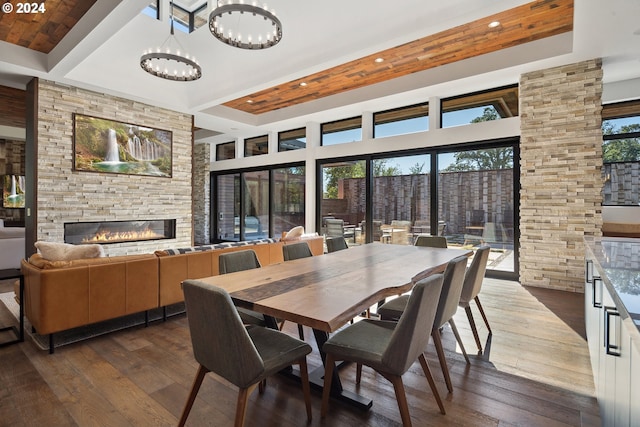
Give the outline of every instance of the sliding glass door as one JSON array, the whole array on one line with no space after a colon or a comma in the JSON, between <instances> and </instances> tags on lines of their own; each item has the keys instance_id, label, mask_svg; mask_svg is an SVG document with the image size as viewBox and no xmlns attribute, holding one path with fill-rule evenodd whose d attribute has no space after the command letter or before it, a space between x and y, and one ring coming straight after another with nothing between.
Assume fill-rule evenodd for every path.
<instances>
[{"instance_id":1,"label":"sliding glass door","mask_svg":"<svg viewBox=\"0 0 640 427\"><path fill-rule=\"evenodd\" d=\"M430 221L430 154L399 157L389 157L372 160L373 174L373 225L374 241L393 244L412 245L414 241L414 236L423 233L431 234Z\"/></svg>"},{"instance_id":2,"label":"sliding glass door","mask_svg":"<svg viewBox=\"0 0 640 427\"><path fill-rule=\"evenodd\" d=\"M516 202L515 197L514 146L458 151L438 154L438 218L444 225L449 246L454 246L473 249L481 245L489 245L492 249L487 269L511 272L515 272L514 241Z\"/></svg>"},{"instance_id":3,"label":"sliding glass door","mask_svg":"<svg viewBox=\"0 0 640 427\"><path fill-rule=\"evenodd\" d=\"M212 220L214 241L238 241L262 239L269 237L281 237L283 233L298 225L304 226L305 216L305 167L301 165L275 167L270 169L250 170L227 174L212 174Z\"/></svg>"},{"instance_id":4,"label":"sliding glass door","mask_svg":"<svg viewBox=\"0 0 640 427\"><path fill-rule=\"evenodd\" d=\"M345 160L343 161L323 164L320 168L321 198L319 205L320 233L326 237L336 237L344 236L348 244L364 244L363 222L365 218L366 203L366 160Z\"/></svg>"}]
</instances>

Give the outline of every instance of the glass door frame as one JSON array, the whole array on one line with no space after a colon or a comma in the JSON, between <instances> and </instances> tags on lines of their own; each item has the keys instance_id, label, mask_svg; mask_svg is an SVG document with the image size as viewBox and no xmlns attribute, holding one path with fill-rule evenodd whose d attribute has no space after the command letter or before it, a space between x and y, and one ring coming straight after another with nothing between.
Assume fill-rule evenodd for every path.
<instances>
[{"instance_id":1,"label":"glass door frame","mask_svg":"<svg viewBox=\"0 0 640 427\"><path fill-rule=\"evenodd\" d=\"M316 159L316 229L321 231L321 207L323 195L323 166L333 163L343 162L366 161L365 176L365 227L367 231L365 238L365 243L371 243L372 239L373 211L373 191L374 181L372 164L373 160L405 156L420 155L430 155L430 208L432 213L430 217L430 230L438 230L438 214L439 210L438 201L438 155L462 151L509 147L513 148L513 228L513 242L514 260L513 271L487 270L486 277L509 280L519 280L519 256L520 224L519 220L520 198L520 137L514 137L503 139L456 144L403 151L390 151L382 153L368 154L336 158L330 158Z\"/></svg>"}]
</instances>

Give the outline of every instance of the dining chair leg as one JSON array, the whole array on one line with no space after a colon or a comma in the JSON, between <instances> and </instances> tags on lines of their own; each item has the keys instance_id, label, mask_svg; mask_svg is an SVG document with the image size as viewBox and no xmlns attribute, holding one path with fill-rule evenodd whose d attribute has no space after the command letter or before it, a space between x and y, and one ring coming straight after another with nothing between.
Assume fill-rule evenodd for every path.
<instances>
[{"instance_id":1,"label":"dining chair leg","mask_svg":"<svg viewBox=\"0 0 640 427\"><path fill-rule=\"evenodd\" d=\"M449 321L449 323L456 339L461 348L463 354L467 364L470 364L470 360L468 356L465 348L461 339L454 321L452 317Z\"/></svg>"},{"instance_id":2,"label":"dining chair leg","mask_svg":"<svg viewBox=\"0 0 640 427\"><path fill-rule=\"evenodd\" d=\"M412 425L411 418L409 412L408 403L406 398L406 394L405 390L401 376L386 374L381 374L386 378L393 384L394 390L400 413L403 427L411 427Z\"/></svg>"},{"instance_id":3,"label":"dining chair leg","mask_svg":"<svg viewBox=\"0 0 640 427\"><path fill-rule=\"evenodd\" d=\"M300 340L304 341L304 335L303 326L300 324L297 325L298 329L298 332Z\"/></svg>"},{"instance_id":4,"label":"dining chair leg","mask_svg":"<svg viewBox=\"0 0 640 427\"><path fill-rule=\"evenodd\" d=\"M260 381L258 386L259 392L259 394L263 394L266 389L266 379L264 379Z\"/></svg>"},{"instance_id":5,"label":"dining chair leg","mask_svg":"<svg viewBox=\"0 0 640 427\"><path fill-rule=\"evenodd\" d=\"M438 391L430 369L425 356L423 352L419 357L419 360L432 392L442 414L445 415L446 413L444 406Z\"/></svg>"},{"instance_id":6,"label":"dining chair leg","mask_svg":"<svg viewBox=\"0 0 640 427\"><path fill-rule=\"evenodd\" d=\"M356 384L360 384L361 380L362 369L362 365L361 363L357 363L356 366Z\"/></svg>"},{"instance_id":7,"label":"dining chair leg","mask_svg":"<svg viewBox=\"0 0 640 427\"><path fill-rule=\"evenodd\" d=\"M251 393L255 388L258 384L257 383L245 388L239 388L238 394L234 427L243 427L245 418L246 410L247 405L249 397Z\"/></svg>"},{"instance_id":8,"label":"dining chair leg","mask_svg":"<svg viewBox=\"0 0 640 427\"><path fill-rule=\"evenodd\" d=\"M307 415L309 423L312 419L311 403L310 386L308 372L308 368L305 356L300 359L299 364L300 373L300 377L302 384L303 393Z\"/></svg>"},{"instance_id":9,"label":"dining chair leg","mask_svg":"<svg viewBox=\"0 0 640 427\"><path fill-rule=\"evenodd\" d=\"M470 306L466 306L465 309L466 314L477 346L478 348L478 354L482 354L482 347L481 343L477 329Z\"/></svg>"},{"instance_id":10,"label":"dining chair leg","mask_svg":"<svg viewBox=\"0 0 640 427\"><path fill-rule=\"evenodd\" d=\"M326 415L328 410L330 391L332 380L333 373L335 362L334 356L330 354L326 354L325 365L324 381L322 398L321 415L323 419Z\"/></svg>"},{"instance_id":11,"label":"dining chair leg","mask_svg":"<svg viewBox=\"0 0 640 427\"><path fill-rule=\"evenodd\" d=\"M478 308L487 327L489 334L492 334L492 331L489 325L489 323L482 306L481 304L478 296L477 295L474 299Z\"/></svg>"},{"instance_id":12,"label":"dining chair leg","mask_svg":"<svg viewBox=\"0 0 640 427\"><path fill-rule=\"evenodd\" d=\"M204 366L200 365L196 374L191 390L184 408L180 419L178 425L180 427L184 426L197 395L197 394L205 376L209 371Z\"/></svg>"},{"instance_id":13,"label":"dining chair leg","mask_svg":"<svg viewBox=\"0 0 640 427\"><path fill-rule=\"evenodd\" d=\"M432 331L432 336L436 350L443 374L447 388L449 392L453 392L453 389L450 377L446 360L440 334L437 328Z\"/></svg>"}]
</instances>

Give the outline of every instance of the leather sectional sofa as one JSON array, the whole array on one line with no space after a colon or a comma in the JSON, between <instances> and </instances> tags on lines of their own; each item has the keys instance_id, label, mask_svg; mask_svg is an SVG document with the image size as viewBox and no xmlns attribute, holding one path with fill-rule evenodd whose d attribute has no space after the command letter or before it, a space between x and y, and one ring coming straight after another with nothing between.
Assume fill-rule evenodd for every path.
<instances>
[{"instance_id":1,"label":"leather sectional sofa","mask_svg":"<svg viewBox=\"0 0 640 427\"><path fill-rule=\"evenodd\" d=\"M24 295L25 313L36 332L41 335L49 335L49 351L53 352L54 345L53 334L66 330L135 313L161 308L184 301L181 284L185 279L197 279L219 274L218 261L220 253L249 249L254 250L263 266L284 261L282 246L300 239L286 241L282 240L265 239L258 241L253 241L157 251L153 254L134 255L50 262L35 254L27 261L23 259L21 265L25 284ZM300 238L307 241L314 255L323 254L323 238L318 235Z\"/></svg>"}]
</instances>

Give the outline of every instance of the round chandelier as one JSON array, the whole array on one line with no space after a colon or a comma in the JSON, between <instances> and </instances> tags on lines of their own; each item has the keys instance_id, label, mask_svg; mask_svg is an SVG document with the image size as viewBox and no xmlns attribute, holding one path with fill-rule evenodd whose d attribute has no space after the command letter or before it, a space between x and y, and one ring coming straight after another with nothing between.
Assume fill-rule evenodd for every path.
<instances>
[{"instance_id":1,"label":"round chandelier","mask_svg":"<svg viewBox=\"0 0 640 427\"><path fill-rule=\"evenodd\" d=\"M178 81L193 81L199 79L202 75L202 70L197 60L192 56L180 54L184 50L178 41L174 34L173 5L173 1L171 1L171 14L170 19L171 25L170 34L161 47L154 49L150 49L144 52L140 59L140 65L143 70L155 76L169 80Z\"/></svg>"},{"instance_id":2,"label":"round chandelier","mask_svg":"<svg viewBox=\"0 0 640 427\"><path fill-rule=\"evenodd\" d=\"M216 38L224 43L234 47L251 50L268 48L277 44L282 39L282 24L275 14L274 10L269 11L265 3L261 8L255 1L251 4L246 4L241 0L237 3L231 0L226 3L222 0L217 2L217 6L211 13L209 17L209 27L211 32Z\"/></svg>"}]
</instances>

